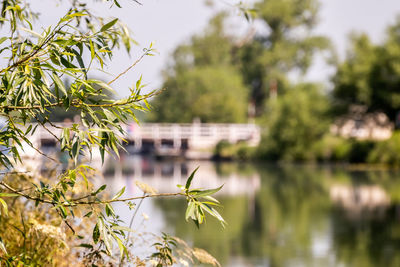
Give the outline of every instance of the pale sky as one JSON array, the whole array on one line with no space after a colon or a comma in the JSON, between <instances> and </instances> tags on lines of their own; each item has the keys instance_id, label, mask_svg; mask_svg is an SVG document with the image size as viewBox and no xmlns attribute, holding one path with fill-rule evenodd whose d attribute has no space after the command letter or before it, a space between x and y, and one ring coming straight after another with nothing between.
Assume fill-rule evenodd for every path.
<instances>
[{"instance_id":1,"label":"pale sky","mask_svg":"<svg viewBox=\"0 0 400 267\"><path fill-rule=\"evenodd\" d=\"M117 52L108 71L116 75L130 65L141 52L142 48L154 41L159 52L158 56L145 58L134 70L114 84L122 96L128 92L128 86L132 85L142 73L143 79L149 85L149 89L155 89L159 87L162 81L161 70L165 67L170 55L176 46L189 39L191 35L202 31L216 10L205 6L203 0L142 0L142 7L129 0L119 0L124 8L95 8L99 13L117 17L124 22L133 30L135 39L140 43L140 47L135 47L131 58L124 52ZM320 0L321 4L320 17L320 24L315 31L331 38L339 54L343 56L345 52L349 33L353 31L363 31L368 33L375 42L379 42L384 35L385 28L389 23L393 23L397 14L400 14L400 0ZM34 8L40 9L43 16L43 24L53 23L58 16L62 15L65 9L54 4L54 0L33 0ZM329 69L319 63L308 76L311 80L326 81L329 75ZM221 0L218 9L226 9L233 13L236 13L230 6L223 4ZM107 81L112 78L105 76L101 77ZM235 3L240 1L229 0L230 3ZM243 19L244 28L247 22ZM108 6L104 2L101 6Z\"/></svg>"}]
</instances>

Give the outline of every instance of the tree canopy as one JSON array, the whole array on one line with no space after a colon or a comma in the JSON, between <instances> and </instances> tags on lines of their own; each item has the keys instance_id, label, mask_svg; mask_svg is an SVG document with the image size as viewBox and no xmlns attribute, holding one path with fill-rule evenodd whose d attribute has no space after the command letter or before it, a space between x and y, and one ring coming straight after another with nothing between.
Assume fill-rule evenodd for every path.
<instances>
[{"instance_id":1,"label":"tree canopy","mask_svg":"<svg viewBox=\"0 0 400 267\"><path fill-rule=\"evenodd\" d=\"M152 102L154 109L152 120L156 121L171 122L192 122L194 118L198 118L203 122L245 122L247 111L247 90L243 83L242 78L237 68L232 65L232 40L224 31L224 14L218 14L211 22L204 35L197 35L193 36L189 44L185 44L178 47L174 52L172 66L168 67L165 73L165 79L163 87L167 90Z\"/></svg>"},{"instance_id":2,"label":"tree canopy","mask_svg":"<svg viewBox=\"0 0 400 267\"><path fill-rule=\"evenodd\" d=\"M337 106L345 109L352 104L365 105L369 111L382 111L386 113L392 121L396 114L400 109L400 93L399 89L400 83L400 70L399 66L400 58L400 18L396 23L387 28L386 40L381 44L373 44L365 34L354 35L351 40L351 46L345 60L338 65L338 69L333 79L335 87L333 93Z\"/></svg>"},{"instance_id":3,"label":"tree canopy","mask_svg":"<svg viewBox=\"0 0 400 267\"><path fill-rule=\"evenodd\" d=\"M244 36L230 35L224 26L227 19L226 14L219 14L211 20L203 35L195 35L188 44L181 45L174 52L172 62L165 72L164 86L167 92L156 100L154 104L156 115L152 119L156 121L167 121L188 122L199 116L203 121L228 122L242 122L247 114L248 108L255 109L257 117L263 114L266 99L272 91L276 90L282 93L289 84L288 74L295 71L305 74L311 64L315 52L329 49L329 43L326 38L313 35L312 30L317 23L318 0L291 0L289 1L260 1L255 4L256 19L263 27L263 31L255 32L253 28ZM196 103L199 93L212 92L218 91L228 98L217 98L210 94L206 108L210 110L200 112L194 105L189 111L188 106ZM195 78L190 74L203 72L206 66L209 72ZM170 103L175 104L176 112L170 110ZM231 116L224 116L230 111L236 113ZM209 76L214 68L215 75ZM217 108L220 112L211 112ZM192 82L186 81L193 78Z\"/></svg>"},{"instance_id":4,"label":"tree canopy","mask_svg":"<svg viewBox=\"0 0 400 267\"><path fill-rule=\"evenodd\" d=\"M329 48L329 41L325 37L313 35L311 30L316 26L319 7L319 2L316 0L290 0L286 1L260 1L255 6L258 15L258 19L265 27L263 33L256 34L253 39L238 50L240 61L241 69L246 85L250 87L250 99L255 106L258 114L262 114L266 99L273 90L283 92L288 84L287 78L288 72L298 71L304 74L310 66L315 52L324 50Z\"/></svg>"},{"instance_id":5,"label":"tree canopy","mask_svg":"<svg viewBox=\"0 0 400 267\"><path fill-rule=\"evenodd\" d=\"M221 123L234 122L245 122L247 108L246 101L247 97L245 88L240 77L232 67L218 67L208 66L206 67L197 67L183 72L177 77L168 79L164 85L166 89L153 103L156 114L155 120L166 122L192 122L194 118L198 118L203 122L217 122Z\"/></svg>"}]
</instances>

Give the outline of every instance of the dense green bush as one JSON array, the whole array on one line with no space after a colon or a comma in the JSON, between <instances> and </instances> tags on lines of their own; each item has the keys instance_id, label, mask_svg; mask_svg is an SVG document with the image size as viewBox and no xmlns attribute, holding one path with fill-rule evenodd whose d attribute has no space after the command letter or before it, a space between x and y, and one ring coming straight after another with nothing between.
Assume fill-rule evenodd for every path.
<instances>
[{"instance_id":1,"label":"dense green bush","mask_svg":"<svg viewBox=\"0 0 400 267\"><path fill-rule=\"evenodd\" d=\"M314 143L310 152L313 156L313 158L320 162L335 162L358 163L366 163L369 156L370 152L374 149L376 142L368 140L345 139L345 138L329 135L331 134L326 134L324 137Z\"/></svg>"},{"instance_id":2,"label":"dense green bush","mask_svg":"<svg viewBox=\"0 0 400 267\"><path fill-rule=\"evenodd\" d=\"M285 151L276 151L273 155L270 151L269 154L259 154L262 158L270 160L284 159L295 160L299 160L311 162L318 161L316 162L347 163L385 163L394 165L390 162L394 160L394 155L388 154L386 146L392 146L391 151L395 154L396 149L394 145L386 143L389 141L384 141L380 143L374 141L366 140L347 139L329 134L325 134L322 138L316 139L312 142L309 143L309 147L304 149L304 151L296 150L296 148L287 148L287 151L291 152L289 159L287 155L279 154ZM400 150L400 137L396 142L398 142L397 147ZM376 147L379 143L379 152ZM400 155L398 158L398 162L400 162ZM376 159L377 156L381 158ZM389 157L391 161L389 162Z\"/></svg>"},{"instance_id":3,"label":"dense green bush","mask_svg":"<svg viewBox=\"0 0 400 267\"><path fill-rule=\"evenodd\" d=\"M387 164L393 166L400 166L400 132L398 131L394 133L390 139L377 143L374 149L369 153L368 158L368 162L371 163L376 163Z\"/></svg>"},{"instance_id":4,"label":"dense green bush","mask_svg":"<svg viewBox=\"0 0 400 267\"><path fill-rule=\"evenodd\" d=\"M313 160L314 156L310 147L328 131L329 121L328 110L329 112L329 104L325 95L323 95L319 87L315 84L301 84L294 87L275 101L271 100L269 106L269 111L266 115L264 125L266 130L262 137L262 139L258 153L262 158L270 160L299 161L306 161Z\"/></svg>"},{"instance_id":5,"label":"dense green bush","mask_svg":"<svg viewBox=\"0 0 400 267\"><path fill-rule=\"evenodd\" d=\"M240 142L236 144L231 144L224 140L218 143L215 147L214 152L214 159L221 160L247 160L254 159L255 157L256 148L250 147L245 143L244 142Z\"/></svg>"},{"instance_id":6,"label":"dense green bush","mask_svg":"<svg viewBox=\"0 0 400 267\"><path fill-rule=\"evenodd\" d=\"M349 162L352 163L366 163L369 155L374 148L376 141L366 140L361 141L353 140L351 142L351 148L349 156Z\"/></svg>"},{"instance_id":7,"label":"dense green bush","mask_svg":"<svg viewBox=\"0 0 400 267\"><path fill-rule=\"evenodd\" d=\"M326 134L324 137L316 141L312 147L312 151L316 160L322 162L347 162L349 159L350 152L352 148L352 145L350 141L340 137L329 135L331 134Z\"/></svg>"}]
</instances>

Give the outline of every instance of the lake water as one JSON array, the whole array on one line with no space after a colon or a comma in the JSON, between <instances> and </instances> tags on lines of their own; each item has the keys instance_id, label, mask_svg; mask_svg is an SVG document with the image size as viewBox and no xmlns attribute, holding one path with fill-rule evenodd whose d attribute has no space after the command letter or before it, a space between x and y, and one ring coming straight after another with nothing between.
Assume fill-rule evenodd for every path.
<instances>
[{"instance_id":1,"label":"lake water","mask_svg":"<svg viewBox=\"0 0 400 267\"><path fill-rule=\"evenodd\" d=\"M182 238L192 245L206 250L218 259L223 266L400 266L400 173L396 171L372 170L367 171L341 166L264 165L258 164L169 161L156 161L151 158L132 156L123 156L120 162L108 161L104 168L104 175L107 183L116 191L125 185L127 189L125 196L139 195L140 191L135 185L135 180L139 180L153 186L161 192L178 192L177 184L184 184L191 171L200 166L199 170L194 179L194 187L211 188L224 184L224 188L216 196L224 207L220 210L228 225L224 230L217 221L211 218L198 230L193 223L187 223L184 218L186 200L177 198L150 200L144 200L139 213L145 212L151 219L144 224L142 218L135 218L134 228L143 227L147 231L158 233L164 231ZM123 220L128 221L133 213L124 205L120 204L115 207Z\"/></svg>"}]
</instances>

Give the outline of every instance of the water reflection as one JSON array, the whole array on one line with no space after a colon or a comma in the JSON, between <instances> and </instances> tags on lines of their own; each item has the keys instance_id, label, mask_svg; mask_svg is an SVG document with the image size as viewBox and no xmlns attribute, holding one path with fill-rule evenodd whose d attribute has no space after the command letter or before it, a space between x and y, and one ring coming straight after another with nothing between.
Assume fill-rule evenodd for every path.
<instances>
[{"instance_id":1,"label":"water reflection","mask_svg":"<svg viewBox=\"0 0 400 267\"><path fill-rule=\"evenodd\" d=\"M153 157L135 156L124 156L118 165L113 161L108 161L104 168L104 177L109 180L113 179L112 187L117 188L123 186L124 180L131 180L138 179L155 188L161 193L173 192L178 191L177 184L185 184L187 178L193 170L200 166L192 183L192 188L216 188L224 184L224 189L221 193L225 195L253 195L260 189L260 175L256 172L252 172L248 173L231 171L225 172L223 168L216 166L212 162L204 161L200 162L192 161L156 161ZM135 183L129 183L128 186L133 186ZM136 189L131 188L133 192Z\"/></svg>"},{"instance_id":2,"label":"water reflection","mask_svg":"<svg viewBox=\"0 0 400 267\"><path fill-rule=\"evenodd\" d=\"M216 164L209 162L178 162L168 161L158 162L149 158L126 157L119 165L106 164L105 173L109 182L119 188L126 184L134 191L133 179L138 178L164 192L176 191L176 184L183 184L188 174L200 164L201 168L196 178L197 187L215 187L225 183L224 189L218 197L224 206L221 212L227 221L229 226L223 230L217 221L209 219L204 227L199 230L184 220L185 201L181 199L158 200L151 202L152 213L163 218L162 228L187 240L195 246L204 248L217 257L224 266L400 266L400 219L400 176L399 172L379 171L346 171L342 168L306 166L267 166L227 163Z\"/></svg>"}]
</instances>

